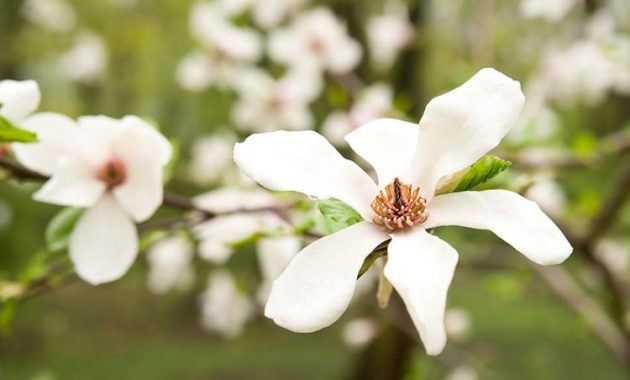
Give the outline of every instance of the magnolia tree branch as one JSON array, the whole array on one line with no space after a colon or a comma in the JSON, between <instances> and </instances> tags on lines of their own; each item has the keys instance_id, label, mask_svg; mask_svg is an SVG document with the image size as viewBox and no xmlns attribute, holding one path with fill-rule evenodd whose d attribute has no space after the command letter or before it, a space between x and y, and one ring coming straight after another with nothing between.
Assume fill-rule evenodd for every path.
<instances>
[{"instance_id":1,"label":"magnolia tree branch","mask_svg":"<svg viewBox=\"0 0 630 380\"><path fill-rule=\"evenodd\" d=\"M618 326L600 306L572 277L567 270L559 266L548 266L548 267L532 264L531 267L563 301L582 316L591 329L601 340L617 359L622 363L627 365L630 358L630 341L627 337L625 332Z\"/></svg>"}]
</instances>

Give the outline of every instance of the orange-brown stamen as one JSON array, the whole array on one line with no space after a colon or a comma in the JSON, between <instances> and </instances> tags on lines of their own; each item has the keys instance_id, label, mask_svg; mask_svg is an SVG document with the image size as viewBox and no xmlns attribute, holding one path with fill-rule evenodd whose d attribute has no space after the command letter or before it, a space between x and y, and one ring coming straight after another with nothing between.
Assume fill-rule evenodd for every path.
<instances>
[{"instance_id":1,"label":"orange-brown stamen","mask_svg":"<svg viewBox=\"0 0 630 380\"><path fill-rule=\"evenodd\" d=\"M112 158L97 170L96 175L97 179L105 183L108 188L113 188L122 184L126 181L127 171L125 163L121 160L117 158Z\"/></svg>"},{"instance_id":2,"label":"orange-brown stamen","mask_svg":"<svg viewBox=\"0 0 630 380\"><path fill-rule=\"evenodd\" d=\"M399 178L395 178L393 182L389 184L382 190L379 193L370 206L376 214L373 218L373 222L383 226L391 230L396 230L408 228L423 223L428 217L428 210L426 210L426 200L420 194L420 188L402 183Z\"/></svg>"}]
</instances>

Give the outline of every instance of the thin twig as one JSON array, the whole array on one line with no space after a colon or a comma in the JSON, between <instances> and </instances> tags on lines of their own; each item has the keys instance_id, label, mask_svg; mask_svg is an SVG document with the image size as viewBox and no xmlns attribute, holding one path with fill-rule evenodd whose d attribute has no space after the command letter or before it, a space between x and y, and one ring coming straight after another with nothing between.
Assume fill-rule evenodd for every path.
<instances>
[{"instance_id":1,"label":"thin twig","mask_svg":"<svg viewBox=\"0 0 630 380\"><path fill-rule=\"evenodd\" d=\"M568 305L581 315L594 333L598 336L616 358L626 365L630 359L630 343L627 339L624 332L608 315L592 297L590 297L572 277L567 270L559 266L542 266L531 263L531 266L536 272L559 297Z\"/></svg>"}]
</instances>

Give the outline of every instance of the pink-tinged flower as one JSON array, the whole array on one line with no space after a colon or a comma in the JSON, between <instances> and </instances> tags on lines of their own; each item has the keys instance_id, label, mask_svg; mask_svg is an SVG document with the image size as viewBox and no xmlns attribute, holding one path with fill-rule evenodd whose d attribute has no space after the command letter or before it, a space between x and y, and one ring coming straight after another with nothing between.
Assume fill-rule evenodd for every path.
<instances>
[{"instance_id":1,"label":"pink-tinged flower","mask_svg":"<svg viewBox=\"0 0 630 380\"><path fill-rule=\"evenodd\" d=\"M273 61L291 66L310 65L314 64L323 70L328 70L333 73L340 74L348 72L357 66L363 54L359 43L349 36L345 26L329 9L320 7L298 15L288 27L276 30L270 35L268 44L270 57Z\"/></svg>"},{"instance_id":2,"label":"pink-tinged flower","mask_svg":"<svg viewBox=\"0 0 630 380\"><path fill-rule=\"evenodd\" d=\"M134 222L142 222L148 219L161 204L163 192L163 170L171 156L171 147L168 141L150 125L134 115L118 120L103 116L88 116L79 118L77 122L63 115L48 113L40 113L23 120L21 126L37 133L39 142L31 144L13 144L17 159L28 168L51 177L34 195L35 200L59 205L86 208L70 237L69 253L78 276L93 285L113 281L124 275L135 259L138 247L138 237Z\"/></svg>"},{"instance_id":3,"label":"pink-tinged flower","mask_svg":"<svg viewBox=\"0 0 630 380\"><path fill-rule=\"evenodd\" d=\"M279 325L295 332L311 332L333 324L346 309L352 297L358 272L367 255L379 244L391 238L384 274L403 299L428 353L434 355L440 353L446 344L444 317L447 292L459 257L454 247L425 230L450 225L490 230L533 261L545 265L561 263L570 255L572 248L560 230L535 204L516 193L504 190L472 191L434 195L439 179L468 167L497 145L516 122L525 100L519 83L492 69L483 69L460 87L430 101L419 125L391 119L374 120L345 137L352 149L373 167L378 177L378 185L355 163L342 157L321 135L311 131L280 131L253 135L235 147L234 158L241 170L262 185L273 190L302 192L318 199L335 198L348 204L361 214L364 220L314 242L298 253L274 284L264 313Z\"/></svg>"}]
</instances>

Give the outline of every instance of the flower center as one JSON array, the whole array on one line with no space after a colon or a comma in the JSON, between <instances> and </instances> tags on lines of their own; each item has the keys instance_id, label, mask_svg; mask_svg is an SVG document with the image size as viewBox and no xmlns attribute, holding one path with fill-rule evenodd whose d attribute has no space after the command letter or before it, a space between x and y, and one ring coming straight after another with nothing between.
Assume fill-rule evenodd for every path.
<instances>
[{"instance_id":1,"label":"flower center","mask_svg":"<svg viewBox=\"0 0 630 380\"><path fill-rule=\"evenodd\" d=\"M103 182L110 188L118 186L124 183L126 179L127 175L126 167L123 161L117 158L112 158L97 170L96 175L97 179Z\"/></svg>"},{"instance_id":2,"label":"flower center","mask_svg":"<svg viewBox=\"0 0 630 380\"><path fill-rule=\"evenodd\" d=\"M396 230L408 228L423 223L428 217L428 210L426 210L426 200L420 194L420 188L402 183L399 178L395 178L394 181L381 190L372 203L371 207L376 214L373 218L374 223L385 227L391 230Z\"/></svg>"}]
</instances>

